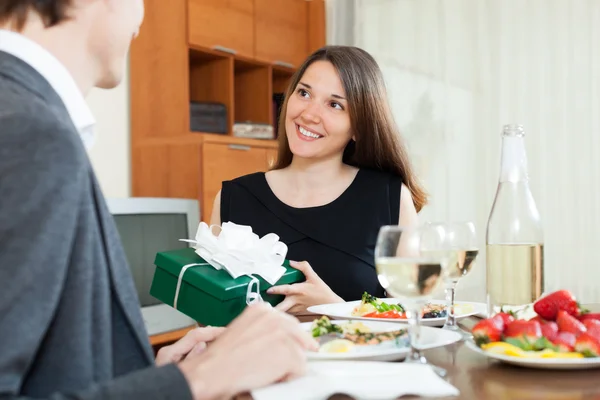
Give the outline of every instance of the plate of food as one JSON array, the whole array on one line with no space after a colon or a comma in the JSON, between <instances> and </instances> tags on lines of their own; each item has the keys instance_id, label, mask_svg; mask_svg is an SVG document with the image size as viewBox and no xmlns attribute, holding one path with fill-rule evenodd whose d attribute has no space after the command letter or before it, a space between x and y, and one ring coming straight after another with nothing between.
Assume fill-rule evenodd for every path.
<instances>
[{"instance_id":1,"label":"plate of food","mask_svg":"<svg viewBox=\"0 0 600 400\"><path fill-rule=\"evenodd\" d=\"M377 298L365 292L360 300L348 302L325 304L308 307L307 311L316 314L325 315L331 318L378 321L401 322L408 323L405 309L402 305L400 299L388 298ZM443 326L446 320L447 314L445 301L437 300L433 300L426 304L421 313L421 325L438 327ZM463 302L457 302L455 305L455 319L459 320L476 314L485 313L487 310L485 303Z\"/></svg>"},{"instance_id":2,"label":"plate of food","mask_svg":"<svg viewBox=\"0 0 600 400\"><path fill-rule=\"evenodd\" d=\"M378 321L331 320L326 315L311 322L302 323L302 327L307 331L320 343L319 351L308 353L308 359L313 361L326 360L358 360L381 361L392 361L404 359L409 352L409 338L406 326L390 322ZM444 346L461 340L461 336L455 332L428 327L421 327L419 348L423 350L431 348Z\"/></svg>"},{"instance_id":3,"label":"plate of food","mask_svg":"<svg viewBox=\"0 0 600 400\"><path fill-rule=\"evenodd\" d=\"M588 313L581 309L572 294L564 289L549 294L539 299L533 304L534 316L524 319L511 313L501 312L492 317L480 321L472 328L473 340L467 341L467 347L485 357L509 364L530 368L563 370L600 368L600 315Z\"/></svg>"}]
</instances>

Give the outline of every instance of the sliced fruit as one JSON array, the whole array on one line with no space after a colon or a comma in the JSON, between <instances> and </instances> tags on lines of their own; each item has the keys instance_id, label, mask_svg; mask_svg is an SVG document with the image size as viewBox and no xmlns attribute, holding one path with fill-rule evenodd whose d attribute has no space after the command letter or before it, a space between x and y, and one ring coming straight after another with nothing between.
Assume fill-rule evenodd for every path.
<instances>
[{"instance_id":1,"label":"sliced fruit","mask_svg":"<svg viewBox=\"0 0 600 400\"><path fill-rule=\"evenodd\" d=\"M345 353L350 351L354 348L354 343L349 340L343 339L335 339L324 344L319 347L319 352L326 353Z\"/></svg>"},{"instance_id":2,"label":"sliced fruit","mask_svg":"<svg viewBox=\"0 0 600 400\"><path fill-rule=\"evenodd\" d=\"M600 357L600 341L591 335L587 333L582 333L577 339L575 343L575 350L580 353L581 353L586 357Z\"/></svg>"},{"instance_id":3,"label":"sliced fruit","mask_svg":"<svg viewBox=\"0 0 600 400\"><path fill-rule=\"evenodd\" d=\"M514 313L510 312L501 312L492 317L502 321L502 329L504 330L509 324L515 320L515 318Z\"/></svg>"},{"instance_id":4,"label":"sliced fruit","mask_svg":"<svg viewBox=\"0 0 600 400\"><path fill-rule=\"evenodd\" d=\"M541 317L542 316L537 315L529 319L531 321L538 321L540 324L547 321Z\"/></svg>"},{"instance_id":5,"label":"sliced fruit","mask_svg":"<svg viewBox=\"0 0 600 400\"><path fill-rule=\"evenodd\" d=\"M583 322L586 320L600 320L600 313L584 313L578 317L579 320Z\"/></svg>"},{"instance_id":6,"label":"sliced fruit","mask_svg":"<svg viewBox=\"0 0 600 400\"><path fill-rule=\"evenodd\" d=\"M558 352L553 351L542 354L541 358L563 358L567 359L580 358L584 358L583 354L576 352Z\"/></svg>"},{"instance_id":7,"label":"sliced fruit","mask_svg":"<svg viewBox=\"0 0 600 400\"><path fill-rule=\"evenodd\" d=\"M542 336L541 328L539 322L535 321L515 320L508 325L504 331L504 340L524 350L531 350L535 348L535 344Z\"/></svg>"},{"instance_id":8,"label":"sliced fruit","mask_svg":"<svg viewBox=\"0 0 600 400\"><path fill-rule=\"evenodd\" d=\"M520 348L512 344L505 342L499 341L501 342L493 342L486 344L482 344L481 348L486 351L498 354L502 354L520 357L524 356L526 352Z\"/></svg>"},{"instance_id":9,"label":"sliced fruit","mask_svg":"<svg viewBox=\"0 0 600 400\"><path fill-rule=\"evenodd\" d=\"M558 290L560 291L553 292L537 300L533 306L535 312L544 319L549 320L556 320L559 311L562 310L573 316L579 316L581 312L579 305L576 300L575 296L569 290Z\"/></svg>"},{"instance_id":10,"label":"sliced fruit","mask_svg":"<svg viewBox=\"0 0 600 400\"><path fill-rule=\"evenodd\" d=\"M500 340L502 334L502 330L503 326L501 321L492 317L480 321L473 327L471 332L477 345L480 346L483 344L491 342L496 342Z\"/></svg>"},{"instance_id":11,"label":"sliced fruit","mask_svg":"<svg viewBox=\"0 0 600 400\"><path fill-rule=\"evenodd\" d=\"M583 321L584 325L586 328L586 333L587 333L599 340L600 340L600 320L598 320L588 319Z\"/></svg>"},{"instance_id":12,"label":"sliced fruit","mask_svg":"<svg viewBox=\"0 0 600 400\"><path fill-rule=\"evenodd\" d=\"M575 340L576 342L576 337L573 333L567 332L559 332L552 342L555 346L555 348L558 352L562 352L566 353L574 351Z\"/></svg>"},{"instance_id":13,"label":"sliced fruit","mask_svg":"<svg viewBox=\"0 0 600 400\"><path fill-rule=\"evenodd\" d=\"M540 323L542 335L545 338L551 341L555 339L558 333L558 326L556 322L552 321L544 321Z\"/></svg>"},{"instance_id":14,"label":"sliced fruit","mask_svg":"<svg viewBox=\"0 0 600 400\"><path fill-rule=\"evenodd\" d=\"M509 356L524 358L544 358L551 357L555 353L551 349L547 349L540 351L528 351L524 350L519 347L506 342L495 342L491 343L482 345L482 349L488 352L497 354L501 354Z\"/></svg>"},{"instance_id":15,"label":"sliced fruit","mask_svg":"<svg viewBox=\"0 0 600 400\"><path fill-rule=\"evenodd\" d=\"M571 315L564 310L560 310L557 315L556 321L560 332L568 332L573 333L576 337L585 332L586 328L584 324L576 318Z\"/></svg>"}]
</instances>

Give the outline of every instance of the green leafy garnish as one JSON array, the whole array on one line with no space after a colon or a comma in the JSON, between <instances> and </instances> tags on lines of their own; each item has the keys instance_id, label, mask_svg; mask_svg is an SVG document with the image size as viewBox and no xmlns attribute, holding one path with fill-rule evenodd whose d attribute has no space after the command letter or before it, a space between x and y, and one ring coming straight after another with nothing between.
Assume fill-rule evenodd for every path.
<instances>
[{"instance_id":1,"label":"green leafy garnish","mask_svg":"<svg viewBox=\"0 0 600 400\"><path fill-rule=\"evenodd\" d=\"M312 337L319 337L331 333L338 333L343 334L343 329L338 325L330 323L332 322L325 315L319 319L313 322L312 331Z\"/></svg>"},{"instance_id":2,"label":"green leafy garnish","mask_svg":"<svg viewBox=\"0 0 600 400\"><path fill-rule=\"evenodd\" d=\"M369 304L373 306L377 311L381 313L389 311L396 311L401 313L405 311L403 307L399 304L391 304L381 301L383 300L378 299L374 296L373 296L366 292L364 292L362 296L362 304Z\"/></svg>"}]
</instances>

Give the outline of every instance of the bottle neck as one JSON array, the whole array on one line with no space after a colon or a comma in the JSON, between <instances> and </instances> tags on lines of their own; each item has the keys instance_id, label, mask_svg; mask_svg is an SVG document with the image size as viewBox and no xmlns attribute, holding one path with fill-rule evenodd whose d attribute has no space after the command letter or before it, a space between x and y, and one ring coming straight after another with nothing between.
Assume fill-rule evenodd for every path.
<instances>
[{"instance_id":1,"label":"bottle neck","mask_svg":"<svg viewBox=\"0 0 600 400\"><path fill-rule=\"evenodd\" d=\"M528 182L528 177L527 158L523 136L503 136L502 145L501 167L500 176L500 183L505 182Z\"/></svg>"}]
</instances>

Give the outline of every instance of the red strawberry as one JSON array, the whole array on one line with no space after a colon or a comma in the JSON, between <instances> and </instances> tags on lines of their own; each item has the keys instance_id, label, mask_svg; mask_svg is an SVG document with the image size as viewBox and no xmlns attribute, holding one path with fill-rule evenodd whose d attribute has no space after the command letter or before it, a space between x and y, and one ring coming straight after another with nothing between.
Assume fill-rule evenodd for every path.
<instances>
[{"instance_id":1,"label":"red strawberry","mask_svg":"<svg viewBox=\"0 0 600 400\"><path fill-rule=\"evenodd\" d=\"M600 320L600 313L586 313L579 316L578 319L583 322L584 321L589 319L590 320Z\"/></svg>"},{"instance_id":2,"label":"red strawberry","mask_svg":"<svg viewBox=\"0 0 600 400\"><path fill-rule=\"evenodd\" d=\"M583 322L583 323L586 328L586 333L587 333L592 336L599 340L600 340L600 320L595 320L589 319L584 321Z\"/></svg>"},{"instance_id":3,"label":"red strawberry","mask_svg":"<svg viewBox=\"0 0 600 400\"><path fill-rule=\"evenodd\" d=\"M515 320L507 326L504 332L504 340L525 350L530 350L534 348L537 341L542 337L542 333L540 325L538 321Z\"/></svg>"},{"instance_id":4,"label":"red strawberry","mask_svg":"<svg viewBox=\"0 0 600 400\"><path fill-rule=\"evenodd\" d=\"M556 347L556 350L560 352L571 352L574 350L574 346L576 341L576 338L574 334L569 332L559 332L555 338L555 339L551 341Z\"/></svg>"},{"instance_id":5,"label":"red strawberry","mask_svg":"<svg viewBox=\"0 0 600 400\"><path fill-rule=\"evenodd\" d=\"M515 320L515 318L513 314L508 312L501 312L491 317L502 321L502 329L504 330L511 322Z\"/></svg>"},{"instance_id":6,"label":"red strawberry","mask_svg":"<svg viewBox=\"0 0 600 400\"><path fill-rule=\"evenodd\" d=\"M586 333L582 333L577 339L575 343L575 351L582 353L586 357L600 357L600 341L594 337Z\"/></svg>"},{"instance_id":7,"label":"red strawberry","mask_svg":"<svg viewBox=\"0 0 600 400\"><path fill-rule=\"evenodd\" d=\"M533 308L538 315L547 320L555 320L559 310L564 310L569 314L575 316L580 316L580 308L573 294L567 290L560 290L549 294L537 300L534 304Z\"/></svg>"},{"instance_id":8,"label":"red strawberry","mask_svg":"<svg viewBox=\"0 0 600 400\"><path fill-rule=\"evenodd\" d=\"M493 317L486 319L480 321L473 327L471 332L474 338L477 345L485 344L486 343L499 341L501 336L503 327L501 322Z\"/></svg>"},{"instance_id":9,"label":"red strawberry","mask_svg":"<svg viewBox=\"0 0 600 400\"><path fill-rule=\"evenodd\" d=\"M536 316L529 319L529 321L537 321L541 324L547 321L541 317L542 316L536 315Z\"/></svg>"},{"instance_id":10,"label":"red strawberry","mask_svg":"<svg viewBox=\"0 0 600 400\"><path fill-rule=\"evenodd\" d=\"M556 322L552 321L545 321L540 323L542 335L544 337L551 341L555 339L558 333L558 326Z\"/></svg>"},{"instance_id":11,"label":"red strawberry","mask_svg":"<svg viewBox=\"0 0 600 400\"><path fill-rule=\"evenodd\" d=\"M586 330L585 325L576 318L570 315L564 310L560 310L557 315L557 322L559 331L564 332L569 332L575 334L576 337L585 332Z\"/></svg>"}]
</instances>

